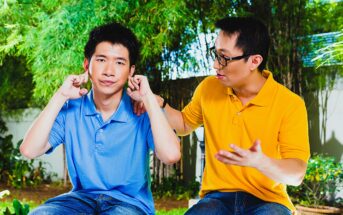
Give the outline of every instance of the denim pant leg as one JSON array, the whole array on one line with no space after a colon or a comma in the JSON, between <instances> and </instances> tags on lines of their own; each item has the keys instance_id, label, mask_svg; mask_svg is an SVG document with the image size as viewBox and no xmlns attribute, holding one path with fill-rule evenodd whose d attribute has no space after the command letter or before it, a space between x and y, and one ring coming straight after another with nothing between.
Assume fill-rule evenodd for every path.
<instances>
[{"instance_id":1,"label":"denim pant leg","mask_svg":"<svg viewBox=\"0 0 343 215\"><path fill-rule=\"evenodd\" d=\"M66 193L50 199L46 201L43 205L41 205L31 212L30 211L29 215L83 215L88 215L95 214L96 203L88 194L82 193L70 192L72 193Z\"/></svg>"},{"instance_id":2,"label":"denim pant leg","mask_svg":"<svg viewBox=\"0 0 343 215\"><path fill-rule=\"evenodd\" d=\"M234 193L230 193L212 192L213 193L209 193L202 199L196 204L191 207L185 214L186 215L227 215L234 214L234 210L233 212L234 206ZM226 194L225 198L224 196Z\"/></svg>"},{"instance_id":3,"label":"denim pant leg","mask_svg":"<svg viewBox=\"0 0 343 215\"><path fill-rule=\"evenodd\" d=\"M242 192L213 192L208 194L195 205L186 212L186 215L232 215L230 214L239 215L243 215L247 214L256 215L290 215L291 211L286 207L280 204L268 202L266 202L248 193Z\"/></svg>"},{"instance_id":4,"label":"denim pant leg","mask_svg":"<svg viewBox=\"0 0 343 215\"><path fill-rule=\"evenodd\" d=\"M250 194L246 193L245 194L246 196L244 200L244 206L245 204L244 210L244 214L261 215L276 215L274 214L281 215L290 215L293 213L285 206L277 203L269 202L264 201Z\"/></svg>"},{"instance_id":5,"label":"denim pant leg","mask_svg":"<svg viewBox=\"0 0 343 215\"><path fill-rule=\"evenodd\" d=\"M261 215L276 215L274 214L281 215L292 215L292 212L286 207L280 204L276 203L272 203L268 202L265 203L259 207L253 210L246 214Z\"/></svg>"},{"instance_id":6,"label":"denim pant leg","mask_svg":"<svg viewBox=\"0 0 343 215\"><path fill-rule=\"evenodd\" d=\"M143 210L136 206L125 202L123 202L112 197L107 195L100 194L96 200L98 204L98 211L97 209L99 215L144 215L146 214Z\"/></svg>"}]
</instances>

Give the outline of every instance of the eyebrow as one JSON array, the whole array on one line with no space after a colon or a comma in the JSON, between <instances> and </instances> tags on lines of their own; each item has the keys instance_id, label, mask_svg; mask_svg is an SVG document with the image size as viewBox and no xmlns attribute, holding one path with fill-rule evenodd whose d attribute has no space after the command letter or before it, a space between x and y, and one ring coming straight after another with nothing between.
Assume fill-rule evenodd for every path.
<instances>
[{"instance_id":1,"label":"eyebrow","mask_svg":"<svg viewBox=\"0 0 343 215\"><path fill-rule=\"evenodd\" d=\"M126 58L120 57L113 57L117 60L128 61ZM109 58L105 55L99 54L100 55L95 55L95 57Z\"/></svg>"},{"instance_id":2,"label":"eyebrow","mask_svg":"<svg viewBox=\"0 0 343 215\"><path fill-rule=\"evenodd\" d=\"M231 55L232 53L228 50L224 48L218 49L219 52L222 52L226 54Z\"/></svg>"}]
</instances>

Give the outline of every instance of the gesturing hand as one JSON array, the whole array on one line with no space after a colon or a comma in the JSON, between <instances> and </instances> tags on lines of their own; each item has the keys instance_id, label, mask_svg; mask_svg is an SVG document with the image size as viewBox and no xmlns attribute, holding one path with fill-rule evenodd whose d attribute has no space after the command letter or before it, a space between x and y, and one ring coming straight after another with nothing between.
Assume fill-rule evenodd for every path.
<instances>
[{"instance_id":1,"label":"gesturing hand","mask_svg":"<svg viewBox=\"0 0 343 215\"><path fill-rule=\"evenodd\" d=\"M88 82L88 73L86 70L86 72L80 75L71 75L66 78L63 84L60 88L59 90L61 94L69 99L75 99L80 97L88 92L88 90L84 88L81 88L82 84L84 84Z\"/></svg>"},{"instance_id":2,"label":"gesturing hand","mask_svg":"<svg viewBox=\"0 0 343 215\"><path fill-rule=\"evenodd\" d=\"M230 146L233 150L233 152L229 152L224 150L220 150L217 154L215 154L216 159L225 164L231 165L246 166L251 167L258 168L261 163L262 163L265 156L262 151L260 144L261 142L260 140L256 140L251 147L247 150L241 148L233 144L230 144Z\"/></svg>"}]
</instances>

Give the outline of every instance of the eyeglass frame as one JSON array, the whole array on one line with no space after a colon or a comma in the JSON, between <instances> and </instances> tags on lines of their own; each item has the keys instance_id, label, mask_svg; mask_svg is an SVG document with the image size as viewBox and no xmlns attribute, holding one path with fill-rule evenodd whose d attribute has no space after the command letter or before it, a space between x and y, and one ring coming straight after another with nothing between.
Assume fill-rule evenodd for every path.
<instances>
[{"instance_id":1,"label":"eyeglass frame","mask_svg":"<svg viewBox=\"0 0 343 215\"><path fill-rule=\"evenodd\" d=\"M219 64L224 67L228 65L228 62L236 60L240 60L247 57L251 56L251 54L244 54L240 56L232 57L226 57L218 54L217 51L216 51L214 46L210 48L210 54L213 59L218 61ZM224 59L225 60L225 64L222 64L220 59Z\"/></svg>"}]
</instances>

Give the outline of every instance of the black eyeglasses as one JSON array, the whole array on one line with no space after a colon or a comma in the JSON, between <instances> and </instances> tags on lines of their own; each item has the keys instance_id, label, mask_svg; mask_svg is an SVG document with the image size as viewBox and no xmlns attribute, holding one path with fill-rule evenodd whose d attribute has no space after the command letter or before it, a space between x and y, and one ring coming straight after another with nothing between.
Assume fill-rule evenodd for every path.
<instances>
[{"instance_id":1,"label":"black eyeglasses","mask_svg":"<svg viewBox=\"0 0 343 215\"><path fill-rule=\"evenodd\" d=\"M210 53L213 59L213 60L217 60L220 65L224 67L227 66L228 62L236 60L239 60L247 57L251 55L245 54L240 56L232 57L225 57L217 53L217 50L216 52L215 47L211 47L213 48L210 48Z\"/></svg>"}]
</instances>

